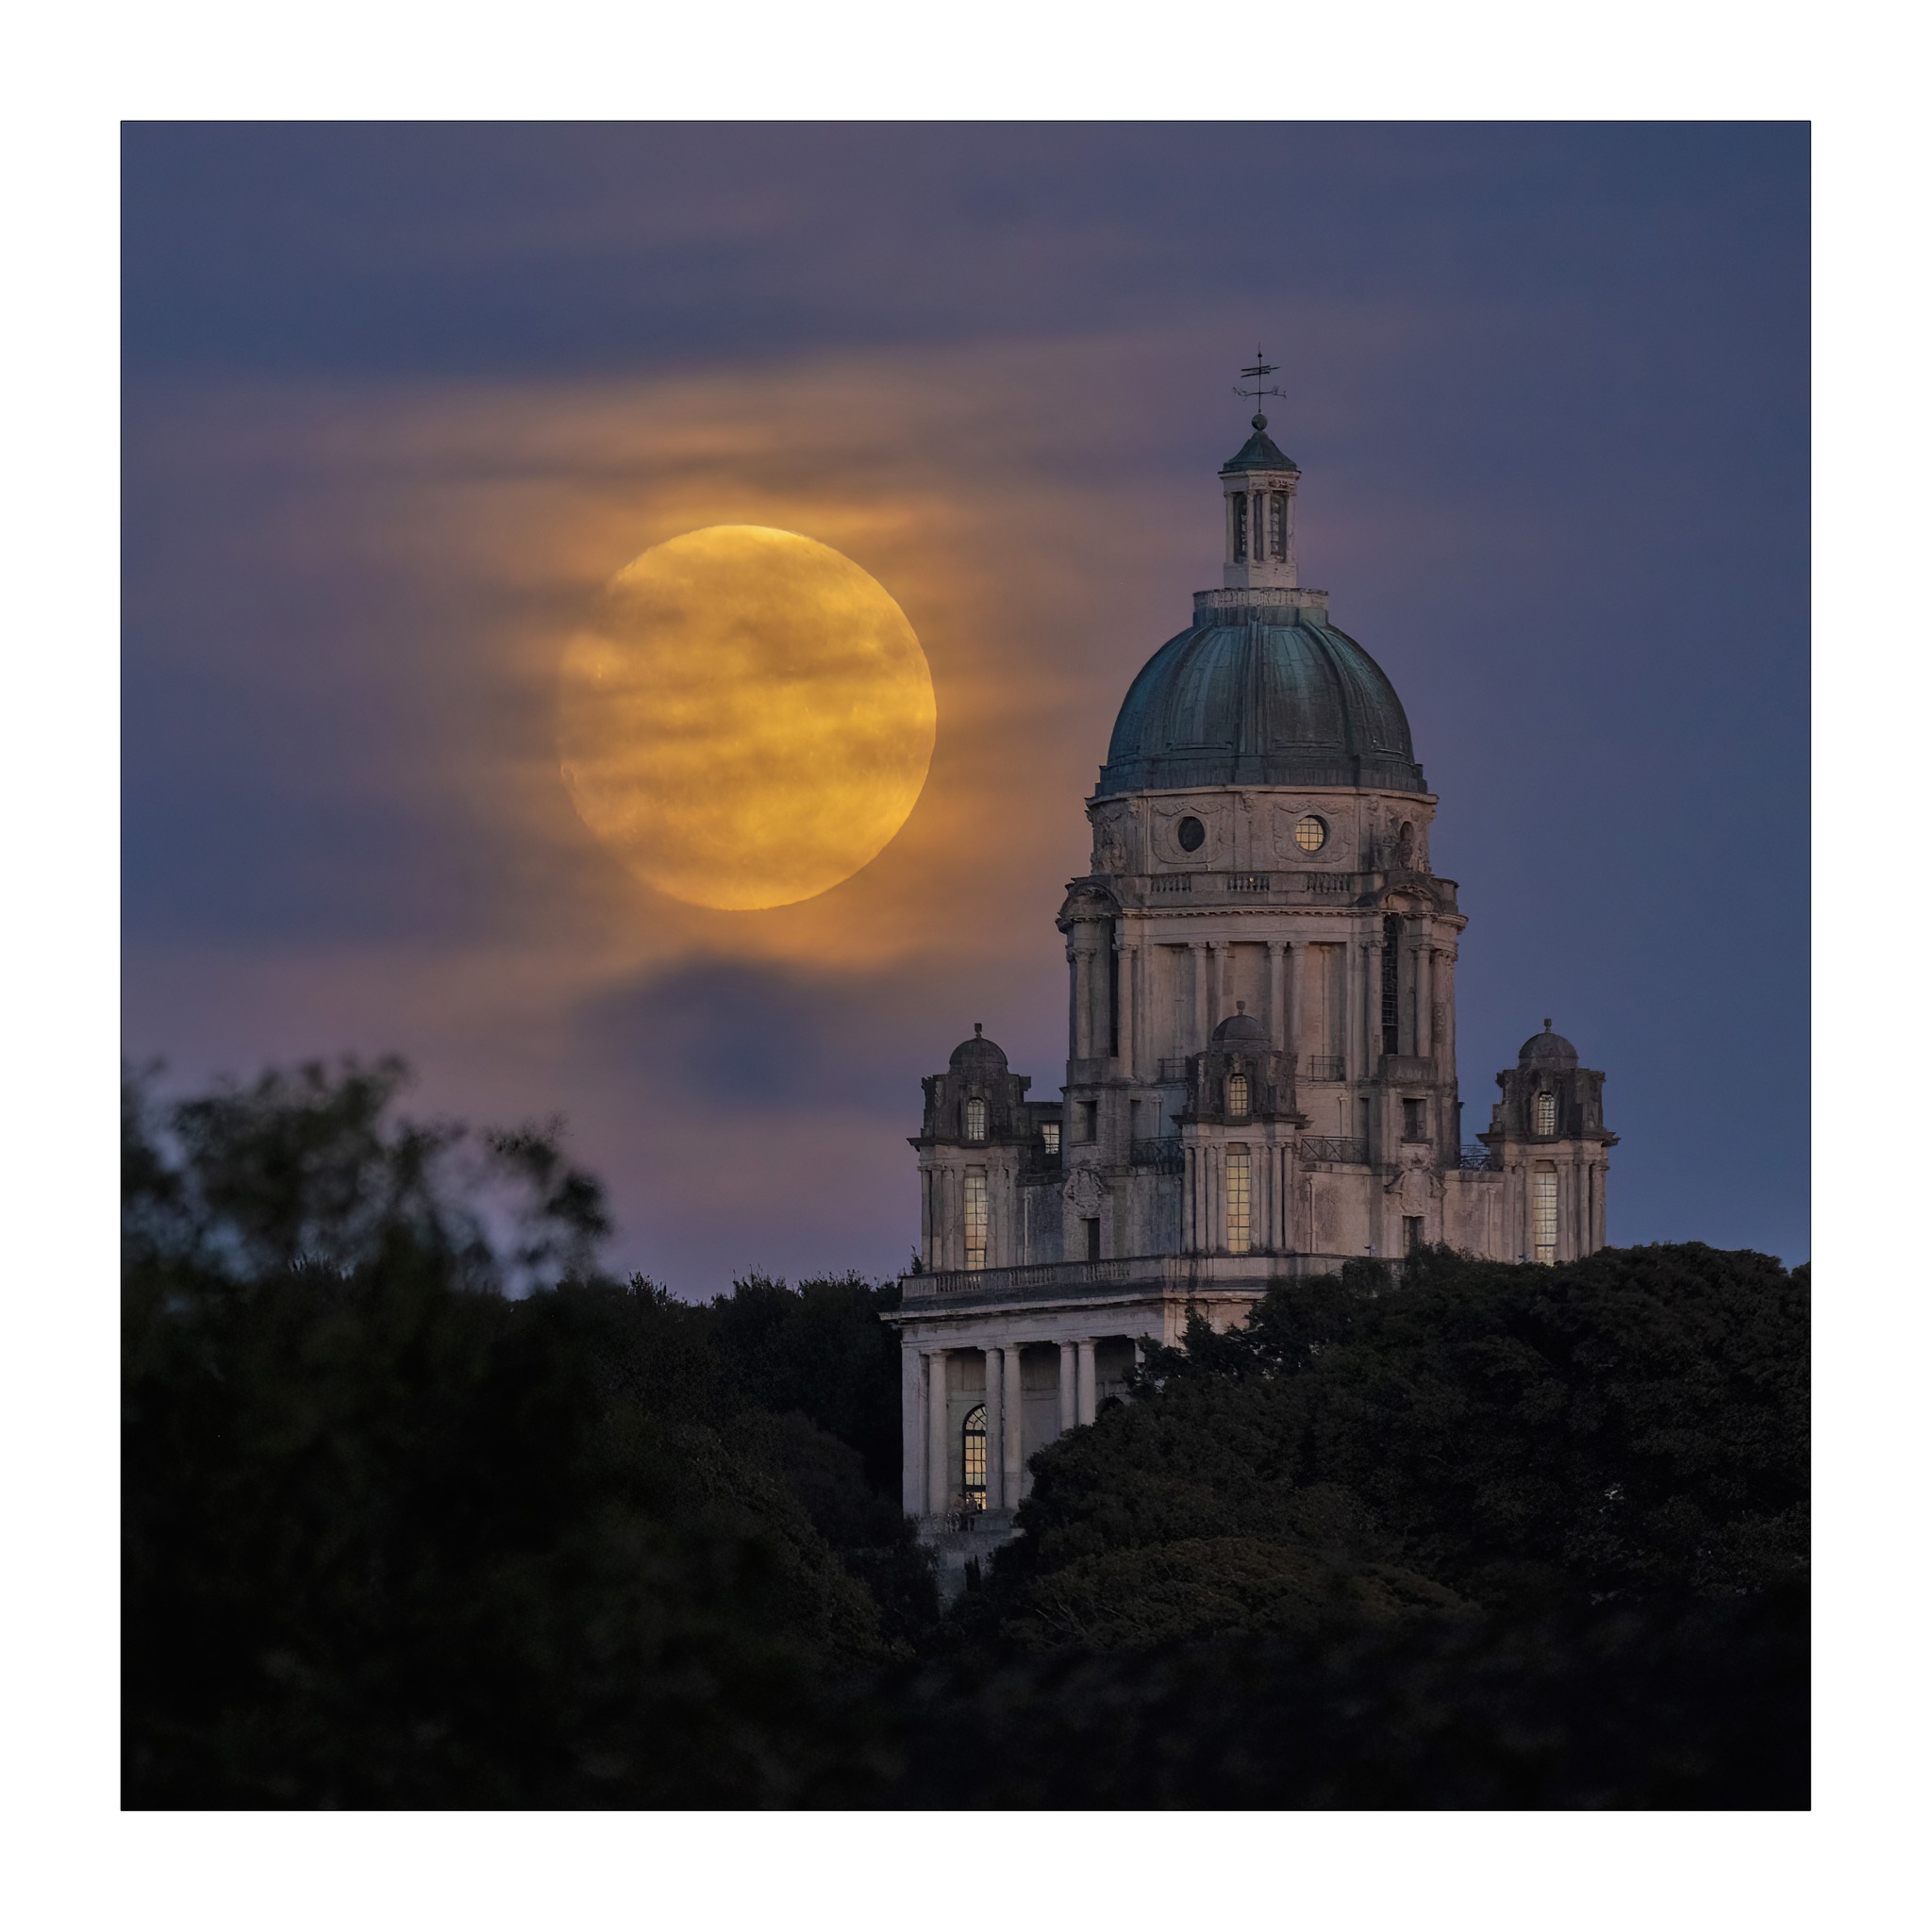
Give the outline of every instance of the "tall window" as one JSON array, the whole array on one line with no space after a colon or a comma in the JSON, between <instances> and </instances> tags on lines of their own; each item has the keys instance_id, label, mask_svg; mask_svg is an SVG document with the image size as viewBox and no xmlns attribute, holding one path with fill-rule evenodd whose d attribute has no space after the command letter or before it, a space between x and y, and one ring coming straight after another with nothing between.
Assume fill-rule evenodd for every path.
<instances>
[{"instance_id":1,"label":"tall window","mask_svg":"<svg viewBox=\"0 0 1932 1932\"><path fill-rule=\"evenodd\" d=\"M1420 1216L1405 1216L1403 1222L1406 1252L1413 1254L1424 1245L1424 1218Z\"/></svg>"},{"instance_id":2,"label":"tall window","mask_svg":"<svg viewBox=\"0 0 1932 1932\"><path fill-rule=\"evenodd\" d=\"M1245 561L1248 554L1248 499L1246 493L1235 493L1230 498L1233 520L1232 541L1234 561Z\"/></svg>"},{"instance_id":3,"label":"tall window","mask_svg":"<svg viewBox=\"0 0 1932 1932\"><path fill-rule=\"evenodd\" d=\"M1250 1109L1250 1085L1245 1074L1237 1072L1230 1074L1228 1079L1226 1107L1228 1115L1238 1117L1246 1116Z\"/></svg>"},{"instance_id":4,"label":"tall window","mask_svg":"<svg viewBox=\"0 0 1932 1932\"><path fill-rule=\"evenodd\" d=\"M1090 1262L1101 1259L1101 1223L1099 1217L1090 1217L1083 1220L1085 1239L1086 1257Z\"/></svg>"},{"instance_id":5,"label":"tall window","mask_svg":"<svg viewBox=\"0 0 1932 1932\"><path fill-rule=\"evenodd\" d=\"M1287 553L1287 520L1288 497L1285 492L1275 491L1269 495L1269 555L1274 560L1285 560Z\"/></svg>"},{"instance_id":6,"label":"tall window","mask_svg":"<svg viewBox=\"0 0 1932 1932\"><path fill-rule=\"evenodd\" d=\"M1042 1124L1041 1128L1042 1144L1044 1153L1050 1156L1057 1156L1060 1151L1060 1138L1061 1130L1060 1122L1049 1121Z\"/></svg>"},{"instance_id":7,"label":"tall window","mask_svg":"<svg viewBox=\"0 0 1932 1932\"><path fill-rule=\"evenodd\" d=\"M1399 992L1399 951L1402 935L1402 922L1399 916L1389 915L1384 918L1380 992L1382 1052L1393 1056L1400 1052Z\"/></svg>"},{"instance_id":8,"label":"tall window","mask_svg":"<svg viewBox=\"0 0 1932 1932\"><path fill-rule=\"evenodd\" d=\"M968 1270L983 1270L987 1261L988 1214L987 1176L984 1169L968 1169L964 1174L965 1265Z\"/></svg>"},{"instance_id":9,"label":"tall window","mask_svg":"<svg viewBox=\"0 0 1932 1932\"><path fill-rule=\"evenodd\" d=\"M1552 1265L1557 1258L1557 1175L1553 1168L1541 1168L1532 1174L1532 1237L1535 1261Z\"/></svg>"},{"instance_id":10,"label":"tall window","mask_svg":"<svg viewBox=\"0 0 1932 1932\"><path fill-rule=\"evenodd\" d=\"M1403 1103L1403 1131L1405 1141L1421 1141L1427 1139L1425 1122L1425 1102L1419 1098L1404 1098Z\"/></svg>"},{"instance_id":11,"label":"tall window","mask_svg":"<svg viewBox=\"0 0 1932 1932\"><path fill-rule=\"evenodd\" d=\"M1251 1248L1251 1173L1249 1151L1244 1147L1229 1147L1226 1157L1226 1245L1230 1254L1246 1254Z\"/></svg>"},{"instance_id":12,"label":"tall window","mask_svg":"<svg viewBox=\"0 0 1932 1932\"><path fill-rule=\"evenodd\" d=\"M1547 1092L1539 1092L1534 1098L1532 1113L1532 1131L1539 1136L1554 1136L1557 1131L1557 1107L1555 1094Z\"/></svg>"},{"instance_id":13,"label":"tall window","mask_svg":"<svg viewBox=\"0 0 1932 1932\"><path fill-rule=\"evenodd\" d=\"M966 1508L974 1510L986 1508L988 1436L986 1407L982 1404L974 1407L965 1418L962 1433L962 1486Z\"/></svg>"},{"instance_id":14,"label":"tall window","mask_svg":"<svg viewBox=\"0 0 1932 1932\"><path fill-rule=\"evenodd\" d=\"M964 1137L970 1142L985 1142L988 1131L988 1112L986 1100L975 1097L966 1100L964 1115Z\"/></svg>"}]
</instances>

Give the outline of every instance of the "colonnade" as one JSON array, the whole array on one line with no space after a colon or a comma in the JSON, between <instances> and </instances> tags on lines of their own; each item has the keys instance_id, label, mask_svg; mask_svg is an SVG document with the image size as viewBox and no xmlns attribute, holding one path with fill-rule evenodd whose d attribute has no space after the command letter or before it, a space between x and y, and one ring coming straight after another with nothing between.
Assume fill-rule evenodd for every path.
<instances>
[{"instance_id":1,"label":"colonnade","mask_svg":"<svg viewBox=\"0 0 1932 1932\"><path fill-rule=\"evenodd\" d=\"M1019 1502L1025 1463L1021 1345L991 1345L978 1349L927 1349L920 1351L924 1400L924 1477L920 1485L907 1484L908 1497L922 1495L926 1515L940 1515L955 1505L951 1476L953 1423L947 1380L948 1360L954 1354L983 1354L987 1369L983 1400L987 1414L986 1507L991 1509L1014 1507ZM1097 1337L1078 1337L1041 1343L1058 1348L1058 1433L1094 1421L1097 1410ZM1137 1360L1141 1343L1134 1341Z\"/></svg>"}]
</instances>

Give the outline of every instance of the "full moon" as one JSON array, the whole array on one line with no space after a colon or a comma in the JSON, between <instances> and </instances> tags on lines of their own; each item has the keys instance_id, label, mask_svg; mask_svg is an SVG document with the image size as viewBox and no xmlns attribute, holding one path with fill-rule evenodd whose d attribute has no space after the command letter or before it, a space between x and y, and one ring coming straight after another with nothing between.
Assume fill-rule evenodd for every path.
<instances>
[{"instance_id":1,"label":"full moon","mask_svg":"<svg viewBox=\"0 0 1932 1932\"><path fill-rule=\"evenodd\" d=\"M735 911L785 906L823 893L869 864L903 826L924 787L935 739L936 705L929 667L916 634L896 603L872 576L829 546L793 533L756 525L722 525L696 530L646 550L610 580L592 624L568 642L560 671L561 775L582 821L643 881L682 902Z\"/></svg>"}]
</instances>

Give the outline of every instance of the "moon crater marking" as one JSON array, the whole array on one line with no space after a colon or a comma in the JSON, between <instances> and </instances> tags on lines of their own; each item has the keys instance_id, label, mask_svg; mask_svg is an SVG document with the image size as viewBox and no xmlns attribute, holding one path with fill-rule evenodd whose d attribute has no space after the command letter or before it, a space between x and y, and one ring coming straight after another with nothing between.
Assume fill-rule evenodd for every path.
<instances>
[{"instance_id":1,"label":"moon crater marking","mask_svg":"<svg viewBox=\"0 0 1932 1932\"><path fill-rule=\"evenodd\" d=\"M868 864L901 829L924 788L935 738L936 705L928 663L913 629L893 599L865 572L832 548L794 533L746 525L697 529L645 551L609 581L592 625L568 641L560 674L559 740L564 781L580 818L641 880L683 902L732 910L779 907L822 894Z\"/></svg>"}]
</instances>

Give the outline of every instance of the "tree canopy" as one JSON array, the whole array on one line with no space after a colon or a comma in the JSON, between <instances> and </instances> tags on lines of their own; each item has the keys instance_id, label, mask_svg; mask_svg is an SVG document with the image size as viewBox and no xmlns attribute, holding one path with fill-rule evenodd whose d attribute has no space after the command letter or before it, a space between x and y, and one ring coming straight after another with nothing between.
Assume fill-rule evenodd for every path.
<instances>
[{"instance_id":1,"label":"tree canopy","mask_svg":"<svg viewBox=\"0 0 1932 1932\"><path fill-rule=\"evenodd\" d=\"M482 1134L401 1115L402 1067L306 1068L164 1104L137 1079L124 1101L124 1666L126 1802L138 1806L1775 1806L1806 1803L1807 1271L1692 1244L1611 1251L1559 1269L1483 1264L1432 1250L1403 1267L1278 1283L1235 1331L1191 1322L1180 1347L1153 1351L1125 1398L1038 1455L1017 1541L945 1611L899 1497L899 1360L889 1283L745 1279L705 1305L598 1273L603 1195L545 1126Z\"/></svg>"}]
</instances>

